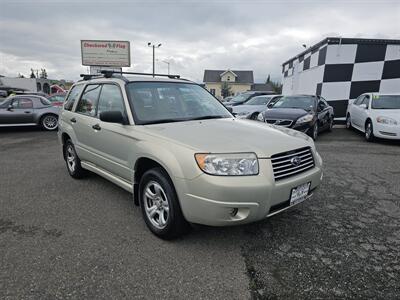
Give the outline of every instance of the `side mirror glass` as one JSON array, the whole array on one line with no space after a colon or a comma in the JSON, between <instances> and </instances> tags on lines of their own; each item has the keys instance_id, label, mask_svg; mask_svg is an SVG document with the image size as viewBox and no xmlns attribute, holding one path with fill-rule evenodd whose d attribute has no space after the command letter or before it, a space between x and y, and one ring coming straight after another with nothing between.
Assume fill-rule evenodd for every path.
<instances>
[{"instance_id":1,"label":"side mirror glass","mask_svg":"<svg viewBox=\"0 0 400 300\"><path fill-rule=\"evenodd\" d=\"M7 110L12 110L14 108L12 104L9 104L7 108Z\"/></svg>"},{"instance_id":2,"label":"side mirror glass","mask_svg":"<svg viewBox=\"0 0 400 300\"><path fill-rule=\"evenodd\" d=\"M360 104L359 107L365 109L367 109L367 105L364 103L362 104Z\"/></svg>"},{"instance_id":3,"label":"side mirror glass","mask_svg":"<svg viewBox=\"0 0 400 300\"><path fill-rule=\"evenodd\" d=\"M101 121L111 123L119 123L124 125L127 124L126 118L124 116L121 111L106 111L100 113L99 117Z\"/></svg>"}]
</instances>

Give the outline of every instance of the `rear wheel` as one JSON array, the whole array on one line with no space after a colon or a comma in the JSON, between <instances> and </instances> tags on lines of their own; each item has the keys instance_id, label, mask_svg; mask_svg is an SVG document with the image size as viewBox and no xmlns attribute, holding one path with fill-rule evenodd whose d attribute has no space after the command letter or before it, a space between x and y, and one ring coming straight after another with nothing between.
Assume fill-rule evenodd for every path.
<instances>
[{"instance_id":1,"label":"rear wheel","mask_svg":"<svg viewBox=\"0 0 400 300\"><path fill-rule=\"evenodd\" d=\"M346 127L347 129L351 129L352 128L350 115L348 114L346 118Z\"/></svg>"},{"instance_id":2,"label":"rear wheel","mask_svg":"<svg viewBox=\"0 0 400 300\"><path fill-rule=\"evenodd\" d=\"M188 231L189 225L183 216L175 190L171 181L167 173L161 168L157 167L149 170L144 173L139 185L139 190L140 204L143 217L147 226L154 234L163 239L173 239L183 234Z\"/></svg>"},{"instance_id":3,"label":"rear wheel","mask_svg":"<svg viewBox=\"0 0 400 300\"><path fill-rule=\"evenodd\" d=\"M86 174L86 170L85 170L81 167L81 163L79 158L76 152L73 144L71 140L67 140L64 146L64 156L66 163L67 169L71 177L76 178L76 179L83 178Z\"/></svg>"},{"instance_id":4,"label":"rear wheel","mask_svg":"<svg viewBox=\"0 0 400 300\"><path fill-rule=\"evenodd\" d=\"M258 114L259 113L253 113L250 118L252 120L257 120Z\"/></svg>"},{"instance_id":5,"label":"rear wheel","mask_svg":"<svg viewBox=\"0 0 400 300\"><path fill-rule=\"evenodd\" d=\"M371 121L369 120L368 120L365 127L365 139L369 142L370 142L374 141L373 126Z\"/></svg>"},{"instance_id":6,"label":"rear wheel","mask_svg":"<svg viewBox=\"0 0 400 300\"><path fill-rule=\"evenodd\" d=\"M56 115L52 114L45 114L41 119L41 120L40 124L42 128L48 131L53 131L57 129L58 127L58 118Z\"/></svg>"}]
</instances>

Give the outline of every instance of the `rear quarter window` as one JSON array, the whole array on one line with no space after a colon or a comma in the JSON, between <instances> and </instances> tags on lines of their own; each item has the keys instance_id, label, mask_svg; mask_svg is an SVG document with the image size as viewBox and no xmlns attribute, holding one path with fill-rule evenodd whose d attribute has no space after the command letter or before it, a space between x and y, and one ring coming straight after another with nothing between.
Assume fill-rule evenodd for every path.
<instances>
[{"instance_id":1,"label":"rear quarter window","mask_svg":"<svg viewBox=\"0 0 400 300\"><path fill-rule=\"evenodd\" d=\"M81 93L84 86L83 84L81 84L73 86L65 101L64 108L66 110L71 111L73 107L75 102L79 97Z\"/></svg>"}]
</instances>

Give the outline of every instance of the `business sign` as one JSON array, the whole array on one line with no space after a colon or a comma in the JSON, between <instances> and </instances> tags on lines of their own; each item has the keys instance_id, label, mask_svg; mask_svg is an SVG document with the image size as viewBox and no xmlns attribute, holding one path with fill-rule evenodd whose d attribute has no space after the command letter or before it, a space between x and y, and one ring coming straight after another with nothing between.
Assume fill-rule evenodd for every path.
<instances>
[{"instance_id":1,"label":"business sign","mask_svg":"<svg viewBox=\"0 0 400 300\"><path fill-rule=\"evenodd\" d=\"M130 45L129 41L111 41L89 40L81 40L81 45L82 65L87 66L98 66L121 67L130 67Z\"/></svg>"}]
</instances>

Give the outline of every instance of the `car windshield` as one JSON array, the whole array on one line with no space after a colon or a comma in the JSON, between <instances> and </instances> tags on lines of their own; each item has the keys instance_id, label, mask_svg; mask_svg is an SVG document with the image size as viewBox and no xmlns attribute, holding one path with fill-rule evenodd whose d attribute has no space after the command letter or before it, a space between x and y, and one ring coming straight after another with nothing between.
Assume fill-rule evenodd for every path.
<instances>
[{"instance_id":1,"label":"car windshield","mask_svg":"<svg viewBox=\"0 0 400 300\"><path fill-rule=\"evenodd\" d=\"M149 124L173 122L207 119L224 118L233 117L224 106L203 88L195 84L185 83L149 82L132 82L127 85L127 89L136 124Z\"/></svg>"},{"instance_id":2,"label":"car windshield","mask_svg":"<svg viewBox=\"0 0 400 300\"><path fill-rule=\"evenodd\" d=\"M400 109L400 95L375 95L373 96L372 105L372 109Z\"/></svg>"},{"instance_id":3,"label":"car windshield","mask_svg":"<svg viewBox=\"0 0 400 300\"><path fill-rule=\"evenodd\" d=\"M314 97L308 96L285 96L287 97L283 97L276 102L273 106L273 108L298 108L303 109L308 111L313 109L315 104L315 100Z\"/></svg>"},{"instance_id":4,"label":"car windshield","mask_svg":"<svg viewBox=\"0 0 400 300\"><path fill-rule=\"evenodd\" d=\"M242 102L246 100L250 97L251 94L244 93L239 95L238 95L232 98L229 102Z\"/></svg>"},{"instance_id":5,"label":"car windshield","mask_svg":"<svg viewBox=\"0 0 400 300\"><path fill-rule=\"evenodd\" d=\"M250 99L250 100L246 102L246 105L267 105L272 98L273 97L263 96L257 96Z\"/></svg>"}]
</instances>

